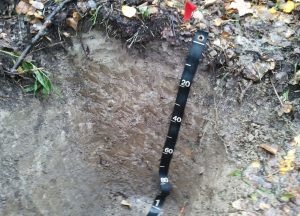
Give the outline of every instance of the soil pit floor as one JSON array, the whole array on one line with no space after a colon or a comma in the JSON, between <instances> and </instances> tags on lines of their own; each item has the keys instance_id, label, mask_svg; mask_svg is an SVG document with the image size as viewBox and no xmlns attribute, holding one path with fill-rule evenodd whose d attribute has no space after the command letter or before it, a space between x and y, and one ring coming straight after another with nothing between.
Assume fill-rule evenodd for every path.
<instances>
[{"instance_id":1,"label":"soil pit floor","mask_svg":"<svg viewBox=\"0 0 300 216\"><path fill-rule=\"evenodd\" d=\"M159 192L158 169L161 153L177 91L178 82L182 72L187 50L170 47L165 42L153 42L147 45L143 52L129 51L118 41L106 38L104 34L98 31L92 31L82 35L82 43L77 38L73 38L73 45L67 50L46 49L39 53L43 66L49 69L60 94L44 99L40 99L25 95L8 80L1 80L1 94L7 96L0 99L0 215L33 215L112 216L137 216L146 215L155 197ZM238 166L243 166L259 157L255 144L266 140L276 143L280 143L292 136L286 122L279 120L274 108L278 102L275 97L266 97L269 91L260 82L250 89L242 104L237 103L237 91L235 79L218 79L228 83L225 90L216 86L218 74L207 67L209 59L204 59L197 72L192 87L170 171L170 180L174 188L166 202L161 215L178 215L183 206L185 216L206 215L228 215L237 211L230 206L234 200L249 195L251 189L237 179L227 176ZM121 200L127 200L131 205L131 209L121 205ZM82 45L88 48L88 58L82 50Z\"/></svg>"}]
</instances>

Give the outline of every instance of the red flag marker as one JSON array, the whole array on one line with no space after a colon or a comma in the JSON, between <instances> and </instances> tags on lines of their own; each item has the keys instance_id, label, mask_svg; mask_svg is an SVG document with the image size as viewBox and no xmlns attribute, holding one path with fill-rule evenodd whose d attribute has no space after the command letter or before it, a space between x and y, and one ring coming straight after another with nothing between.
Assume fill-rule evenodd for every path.
<instances>
[{"instance_id":1,"label":"red flag marker","mask_svg":"<svg viewBox=\"0 0 300 216\"><path fill-rule=\"evenodd\" d=\"M188 21L191 17L193 11L196 10L197 6L192 3L188 1L187 1L185 5L184 16L184 21Z\"/></svg>"}]
</instances>

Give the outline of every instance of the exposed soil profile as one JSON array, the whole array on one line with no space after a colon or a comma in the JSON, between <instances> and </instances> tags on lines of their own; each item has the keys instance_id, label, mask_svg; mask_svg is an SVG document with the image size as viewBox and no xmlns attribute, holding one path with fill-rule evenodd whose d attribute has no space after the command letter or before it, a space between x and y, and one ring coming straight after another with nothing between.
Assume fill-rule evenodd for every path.
<instances>
[{"instance_id":1,"label":"exposed soil profile","mask_svg":"<svg viewBox=\"0 0 300 216\"><path fill-rule=\"evenodd\" d=\"M192 1L197 7L189 20L184 22L182 18L185 1L170 0L158 1L127 0L123 1L82 0L70 1L56 14L39 39L34 43L24 59L26 64L11 70L17 58L16 54L22 52L42 27L42 23L63 1L22 1L5 0L0 5L0 216L54 216L141 216L147 214L155 197L159 192L159 164L180 79L194 32L199 28L209 31L208 43L193 81L169 173L169 179L173 188L162 209L160 216L300 216L300 42L299 1L256 1L232 0ZM51 90L43 94L43 81L34 72L42 74L44 69L52 83ZM125 14L123 6L136 11L133 17ZM26 86L31 86L33 91L26 92Z\"/></svg>"},{"instance_id":2,"label":"exposed soil profile","mask_svg":"<svg viewBox=\"0 0 300 216\"><path fill-rule=\"evenodd\" d=\"M162 146L166 135L169 117L176 95L178 79L181 74L187 50L171 47L165 43L155 42L148 44L143 53L129 51L118 41L106 38L104 34L98 31L93 31L82 35L82 42L90 51L88 58L84 54L79 39L73 39L73 45L67 50L47 50L40 57L44 66L50 67L61 93L51 99L39 99L24 95L9 81L1 80L1 93L7 97L0 100L1 106L1 176L1 215L145 215L150 207L152 200L159 191L157 173ZM164 207L162 215L176 215L185 205L185 215L227 215L234 212L230 203L254 190L228 175L238 165L243 166L261 156L253 141L271 140L279 144L293 135L284 120L278 120L278 114L272 110L277 99L265 97L265 83L257 84L241 105L236 100L236 89L227 87L232 80L226 80L225 88L216 85L217 74L206 66L209 59L205 58L197 72L191 91L170 172L170 179L174 188ZM132 205L130 209L120 205L124 198ZM258 100L263 100L264 107L257 104Z\"/></svg>"}]
</instances>

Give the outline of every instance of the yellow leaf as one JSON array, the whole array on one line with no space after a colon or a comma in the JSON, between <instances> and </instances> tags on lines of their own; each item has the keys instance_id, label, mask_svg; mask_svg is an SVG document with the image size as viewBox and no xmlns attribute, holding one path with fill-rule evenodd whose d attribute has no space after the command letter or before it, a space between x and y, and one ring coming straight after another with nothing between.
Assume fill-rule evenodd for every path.
<instances>
[{"instance_id":1,"label":"yellow leaf","mask_svg":"<svg viewBox=\"0 0 300 216\"><path fill-rule=\"evenodd\" d=\"M285 174L286 172L291 171L294 169L294 163L296 156L295 157L296 151L296 149L291 149L293 150L289 150L286 156L284 156L284 159L280 160L279 163L279 170L281 174Z\"/></svg>"},{"instance_id":2,"label":"yellow leaf","mask_svg":"<svg viewBox=\"0 0 300 216\"><path fill-rule=\"evenodd\" d=\"M251 8L251 4L250 2L246 2L243 0L235 0L233 1L232 1L227 9L237 9L239 14L239 16L243 16L250 13L253 13L253 9Z\"/></svg>"},{"instance_id":3,"label":"yellow leaf","mask_svg":"<svg viewBox=\"0 0 300 216\"><path fill-rule=\"evenodd\" d=\"M269 9L269 11L271 14L275 14L277 11L275 7L271 7L273 8Z\"/></svg>"},{"instance_id":4,"label":"yellow leaf","mask_svg":"<svg viewBox=\"0 0 300 216\"><path fill-rule=\"evenodd\" d=\"M214 21L214 25L219 27L220 26L222 25L224 21L220 18L216 18Z\"/></svg>"},{"instance_id":5,"label":"yellow leaf","mask_svg":"<svg viewBox=\"0 0 300 216\"><path fill-rule=\"evenodd\" d=\"M279 165L279 170L281 174L285 174L286 172L291 171L295 168L294 167L293 161L289 160L280 160Z\"/></svg>"},{"instance_id":6,"label":"yellow leaf","mask_svg":"<svg viewBox=\"0 0 300 216\"><path fill-rule=\"evenodd\" d=\"M292 1L287 1L286 3L282 4L280 8L284 11L282 12L288 13L292 12L296 7L294 2Z\"/></svg>"},{"instance_id":7,"label":"yellow leaf","mask_svg":"<svg viewBox=\"0 0 300 216\"><path fill-rule=\"evenodd\" d=\"M16 9L17 14L25 14L29 11L30 5L27 3L23 1L21 1L17 4Z\"/></svg>"},{"instance_id":8,"label":"yellow leaf","mask_svg":"<svg viewBox=\"0 0 300 216\"><path fill-rule=\"evenodd\" d=\"M166 0L165 2L168 7L175 7L175 1L173 0Z\"/></svg>"},{"instance_id":9,"label":"yellow leaf","mask_svg":"<svg viewBox=\"0 0 300 216\"><path fill-rule=\"evenodd\" d=\"M253 161L251 164L252 167L255 168L259 168L261 166L259 161Z\"/></svg>"},{"instance_id":10,"label":"yellow leaf","mask_svg":"<svg viewBox=\"0 0 300 216\"><path fill-rule=\"evenodd\" d=\"M125 5L123 5L122 8L122 14L127 17L130 18L134 16L135 16L135 15L137 12L136 8Z\"/></svg>"},{"instance_id":11,"label":"yellow leaf","mask_svg":"<svg viewBox=\"0 0 300 216\"><path fill-rule=\"evenodd\" d=\"M81 18L80 14L76 11L74 12L73 12L72 16L75 21L78 22Z\"/></svg>"}]
</instances>

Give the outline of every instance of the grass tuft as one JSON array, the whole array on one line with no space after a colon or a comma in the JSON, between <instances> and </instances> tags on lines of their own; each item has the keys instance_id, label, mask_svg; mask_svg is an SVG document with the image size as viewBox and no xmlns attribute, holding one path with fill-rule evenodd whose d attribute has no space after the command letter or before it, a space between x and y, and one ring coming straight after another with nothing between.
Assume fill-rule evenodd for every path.
<instances>
[{"instance_id":1,"label":"grass tuft","mask_svg":"<svg viewBox=\"0 0 300 216\"><path fill-rule=\"evenodd\" d=\"M35 95L39 92L40 92L44 95L49 95L53 90L53 86L51 81L48 76L46 71L42 68L37 67L36 65L29 61L24 60L22 64L17 69L18 74L22 75L26 75L30 77L34 78L34 83L30 85L26 86L23 87L24 91L28 93L32 93ZM19 57L18 53L5 51L0 49L0 53L1 52L11 57L15 64L15 60Z\"/></svg>"}]
</instances>

